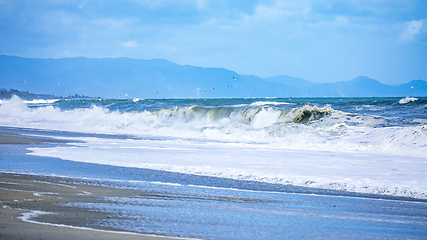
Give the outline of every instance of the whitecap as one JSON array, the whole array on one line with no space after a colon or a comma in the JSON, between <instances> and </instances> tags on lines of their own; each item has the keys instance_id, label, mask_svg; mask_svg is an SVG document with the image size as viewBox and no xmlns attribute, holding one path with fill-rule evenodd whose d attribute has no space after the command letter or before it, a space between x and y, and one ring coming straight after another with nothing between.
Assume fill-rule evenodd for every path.
<instances>
[{"instance_id":1,"label":"whitecap","mask_svg":"<svg viewBox=\"0 0 427 240\"><path fill-rule=\"evenodd\" d=\"M135 102L142 101L145 99L135 98L131 101Z\"/></svg>"},{"instance_id":2,"label":"whitecap","mask_svg":"<svg viewBox=\"0 0 427 240\"><path fill-rule=\"evenodd\" d=\"M252 102L251 106L257 106L272 105L289 105L293 103L282 102L278 102L262 101L258 101L253 103Z\"/></svg>"},{"instance_id":3,"label":"whitecap","mask_svg":"<svg viewBox=\"0 0 427 240\"><path fill-rule=\"evenodd\" d=\"M33 100L25 100L22 102L29 104L48 104L56 102L60 100L61 99L50 99L46 100L40 99L35 99Z\"/></svg>"},{"instance_id":4,"label":"whitecap","mask_svg":"<svg viewBox=\"0 0 427 240\"><path fill-rule=\"evenodd\" d=\"M410 102L413 102L418 100L418 98L410 97L405 97L407 98L402 98L399 102L399 104L406 104Z\"/></svg>"}]
</instances>

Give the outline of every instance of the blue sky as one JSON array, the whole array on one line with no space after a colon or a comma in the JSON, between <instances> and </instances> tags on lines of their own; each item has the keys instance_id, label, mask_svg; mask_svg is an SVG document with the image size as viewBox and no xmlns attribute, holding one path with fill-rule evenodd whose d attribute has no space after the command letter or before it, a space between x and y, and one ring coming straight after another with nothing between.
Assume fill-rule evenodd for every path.
<instances>
[{"instance_id":1,"label":"blue sky","mask_svg":"<svg viewBox=\"0 0 427 240\"><path fill-rule=\"evenodd\" d=\"M284 74L317 82L331 82L349 80L360 75L367 76L388 84L397 84L416 79L427 80L427 0L229 0L129 0L125 1L99 0L0 0L0 54L42 58L85 57L97 58L106 57L127 57L141 59L163 58L178 63L206 67L218 67L230 69L242 74L250 74L267 77Z\"/></svg>"}]
</instances>

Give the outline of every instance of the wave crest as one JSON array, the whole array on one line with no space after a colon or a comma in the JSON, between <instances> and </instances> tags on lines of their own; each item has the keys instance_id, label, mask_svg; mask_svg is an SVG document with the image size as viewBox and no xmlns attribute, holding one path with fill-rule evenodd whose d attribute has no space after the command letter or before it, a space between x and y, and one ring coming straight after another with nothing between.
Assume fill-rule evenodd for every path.
<instances>
[{"instance_id":1,"label":"wave crest","mask_svg":"<svg viewBox=\"0 0 427 240\"><path fill-rule=\"evenodd\" d=\"M305 124L320 120L333 111L333 109L327 107L321 108L307 105L301 108L293 109L292 114L294 115L293 120L293 122L297 123L301 123Z\"/></svg>"},{"instance_id":2,"label":"wave crest","mask_svg":"<svg viewBox=\"0 0 427 240\"><path fill-rule=\"evenodd\" d=\"M373 115L350 113L335 110L329 106L319 107L311 105L281 105L281 107L269 105L255 106L248 105L214 106L204 105L178 106L170 108L136 108L135 106L115 107L110 110L107 105L93 105L89 107L71 107L80 103L74 103L63 109L51 105L29 106L15 96L10 101L4 101L0 106L0 125L7 126L93 133L122 134L133 135L139 137L152 137L194 139L205 141L236 142L246 142L268 144L283 147L294 148L383 153L419 156L426 154L427 134L425 126L407 126L387 127L387 119ZM63 100L62 104L70 104ZM110 105L111 101L103 103Z\"/></svg>"},{"instance_id":3,"label":"wave crest","mask_svg":"<svg viewBox=\"0 0 427 240\"><path fill-rule=\"evenodd\" d=\"M414 102L420 99L412 97L407 97L405 98L401 98L403 99L399 100L399 104L406 104L412 102Z\"/></svg>"},{"instance_id":4,"label":"wave crest","mask_svg":"<svg viewBox=\"0 0 427 240\"><path fill-rule=\"evenodd\" d=\"M151 113L164 120L165 121L176 121L189 122L198 121L219 122L250 124L258 128L270 126L275 124L288 123L294 123L309 124L321 120L335 110L329 107L321 107L323 108L307 105L300 107L290 108L284 110L269 106L245 107L235 108L237 107L219 107L211 108L195 105L188 107L177 107L169 109L163 109L154 111Z\"/></svg>"}]
</instances>

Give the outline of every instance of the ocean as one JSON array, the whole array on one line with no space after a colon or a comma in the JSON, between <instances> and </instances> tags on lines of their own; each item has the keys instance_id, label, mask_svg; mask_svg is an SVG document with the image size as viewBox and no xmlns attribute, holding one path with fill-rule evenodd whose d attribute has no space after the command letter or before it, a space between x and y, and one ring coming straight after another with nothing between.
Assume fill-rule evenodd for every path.
<instances>
[{"instance_id":1,"label":"ocean","mask_svg":"<svg viewBox=\"0 0 427 240\"><path fill-rule=\"evenodd\" d=\"M25 134L51 137L67 143L40 146L30 144L26 149L27 163L22 165L4 161L0 165L1 171L111 181L122 186L162 189L175 195L191 197L233 196L239 199L226 204L222 202L208 203L198 201L196 205L199 212L194 212L194 201L164 201L149 210L141 208L131 210L130 206L150 205L149 200L133 199L118 196L112 200L118 206L79 206L94 210L107 209L129 215L134 214L135 221L101 223L119 229L175 236L214 239L269 239L280 236L270 228L284 221L280 209L285 198L296 198L291 201L307 203L307 198L321 198L325 203L338 196L342 205L350 206L346 198L375 202L383 198L398 205L410 198L424 207L427 196L427 97L387 98L291 98L193 99L70 99L25 101L14 97L0 102L0 125L4 128L26 129ZM227 228L220 231L206 230L210 223L201 224L209 216L225 221L220 223L245 226L248 228L233 236ZM265 223L265 235L250 235L255 220ZM155 220L143 226L134 223L148 218L169 218L160 227ZM194 220L179 224L170 213L171 209L178 209L182 218ZM321 214L339 216L339 212L328 212L324 209L317 209ZM305 221L296 210L291 210L296 221ZM382 226L374 226L376 233L390 231ZM254 195L263 200L241 203L242 199L252 199ZM250 213L241 209L244 204L252 204ZM316 219L311 228L321 225L321 219ZM291 194L303 193L305 201ZM362 213L355 213L351 219L362 218ZM225 209L218 213L211 208ZM413 233L419 237L427 232ZM233 208L236 214L228 217ZM330 228L328 234L338 230ZM287 227L279 224L279 230Z\"/></svg>"}]
</instances>

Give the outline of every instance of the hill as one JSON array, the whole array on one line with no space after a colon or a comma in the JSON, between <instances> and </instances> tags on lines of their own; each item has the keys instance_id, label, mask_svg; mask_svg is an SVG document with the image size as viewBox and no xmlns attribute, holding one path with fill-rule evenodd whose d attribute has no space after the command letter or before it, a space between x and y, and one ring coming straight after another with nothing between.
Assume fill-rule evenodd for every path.
<instances>
[{"instance_id":1,"label":"hill","mask_svg":"<svg viewBox=\"0 0 427 240\"><path fill-rule=\"evenodd\" d=\"M38 94L30 93L27 91L20 91L12 89L9 90L5 89L0 89L0 99L9 99L13 96L15 95L25 100L44 99L58 99L59 97L53 95L47 94Z\"/></svg>"},{"instance_id":2,"label":"hill","mask_svg":"<svg viewBox=\"0 0 427 240\"><path fill-rule=\"evenodd\" d=\"M221 68L205 68L178 64L162 59L142 60L126 58L103 58L99 59L79 58L47 59L25 58L0 55L0 88L42 93L64 96L76 95L99 96L108 98L198 98L259 97L297 97L301 96L336 97L409 96L427 96L427 82L420 80L415 80L399 86L390 86L366 77L358 77L349 81L319 84L302 79L283 75L264 79L256 76L248 75L241 75L233 71Z\"/></svg>"}]
</instances>

